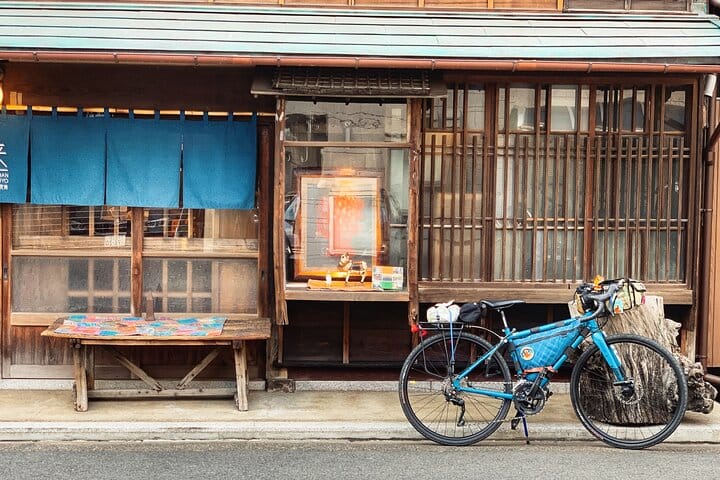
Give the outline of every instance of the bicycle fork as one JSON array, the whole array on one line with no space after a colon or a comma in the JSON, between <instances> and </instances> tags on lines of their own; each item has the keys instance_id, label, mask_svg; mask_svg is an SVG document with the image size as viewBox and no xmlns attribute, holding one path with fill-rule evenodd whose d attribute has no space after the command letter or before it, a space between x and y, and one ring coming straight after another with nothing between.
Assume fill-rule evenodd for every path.
<instances>
[{"instance_id":1,"label":"bicycle fork","mask_svg":"<svg viewBox=\"0 0 720 480\"><path fill-rule=\"evenodd\" d=\"M624 397L630 397L635 393L634 380L626 377L625 371L614 347L609 345L606 341L604 332L600 331L595 331L591 336L594 343L600 351L608 366L611 370L615 378L612 386L619 387L621 392Z\"/></svg>"}]
</instances>

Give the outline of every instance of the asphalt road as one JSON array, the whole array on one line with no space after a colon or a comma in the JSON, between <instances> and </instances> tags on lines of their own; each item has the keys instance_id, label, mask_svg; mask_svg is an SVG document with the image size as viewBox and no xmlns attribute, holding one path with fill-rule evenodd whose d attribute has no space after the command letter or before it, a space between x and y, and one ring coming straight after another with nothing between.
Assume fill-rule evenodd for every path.
<instances>
[{"instance_id":1,"label":"asphalt road","mask_svg":"<svg viewBox=\"0 0 720 480\"><path fill-rule=\"evenodd\" d=\"M0 443L0 478L17 480L30 479L228 479L378 479L389 480L412 479L570 479L577 478L628 479L683 479L714 478L720 469L720 445L661 445L645 451L623 451L604 446L598 442L566 443L537 442L528 446L520 442L491 442L463 448L442 447L420 441L404 442L271 442L249 441L195 442L73 442Z\"/></svg>"}]
</instances>

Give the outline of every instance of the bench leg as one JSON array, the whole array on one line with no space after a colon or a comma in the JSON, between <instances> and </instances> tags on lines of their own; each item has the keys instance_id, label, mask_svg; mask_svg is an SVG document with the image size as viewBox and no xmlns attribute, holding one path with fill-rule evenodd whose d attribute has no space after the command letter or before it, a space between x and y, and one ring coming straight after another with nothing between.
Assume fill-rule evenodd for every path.
<instances>
[{"instance_id":1,"label":"bench leg","mask_svg":"<svg viewBox=\"0 0 720 480\"><path fill-rule=\"evenodd\" d=\"M87 370L87 347L79 343L74 343L73 348L74 376L75 384L75 410L81 412L88 411Z\"/></svg>"},{"instance_id":2,"label":"bench leg","mask_svg":"<svg viewBox=\"0 0 720 480\"><path fill-rule=\"evenodd\" d=\"M237 408L241 411L248 411L248 406L247 394L248 392L247 369L246 349L246 345L245 341L234 341L233 345L236 379L237 393L235 397Z\"/></svg>"}]
</instances>

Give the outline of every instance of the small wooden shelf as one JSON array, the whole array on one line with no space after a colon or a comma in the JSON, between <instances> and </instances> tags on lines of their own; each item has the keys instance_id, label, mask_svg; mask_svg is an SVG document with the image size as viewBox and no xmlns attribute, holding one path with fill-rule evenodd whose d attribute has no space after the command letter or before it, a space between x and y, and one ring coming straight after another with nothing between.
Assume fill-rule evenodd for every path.
<instances>
[{"instance_id":1,"label":"small wooden shelf","mask_svg":"<svg viewBox=\"0 0 720 480\"><path fill-rule=\"evenodd\" d=\"M392 302L405 302L409 301L409 295L407 291L347 291L325 290L309 290L304 282L296 284L290 284L286 286L285 293L286 300L332 301L345 301Z\"/></svg>"}]
</instances>

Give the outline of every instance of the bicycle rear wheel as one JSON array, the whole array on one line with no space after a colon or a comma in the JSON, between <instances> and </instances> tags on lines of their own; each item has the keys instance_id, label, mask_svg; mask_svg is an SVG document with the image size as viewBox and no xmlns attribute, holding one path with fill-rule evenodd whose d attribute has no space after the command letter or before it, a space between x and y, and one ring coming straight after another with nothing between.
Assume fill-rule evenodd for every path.
<instances>
[{"instance_id":1,"label":"bicycle rear wheel","mask_svg":"<svg viewBox=\"0 0 720 480\"><path fill-rule=\"evenodd\" d=\"M511 404L510 400L463 392L455 392L452 386L452 379L478 358L493 348L488 342L477 336L463 332L454 334L452 340L448 333L443 333L425 340L412 351L406 360L401 371L399 386L400 403L405 416L415 429L425 437L440 444L453 446L470 445L487 437L497 429L507 414ZM506 393L512 392L511 376L506 361L496 352L474 370L462 384L471 387ZM451 353L454 347L454 363Z\"/></svg>"},{"instance_id":2,"label":"bicycle rear wheel","mask_svg":"<svg viewBox=\"0 0 720 480\"><path fill-rule=\"evenodd\" d=\"M613 374L597 346L593 345L580 356L572 372L570 387L571 399L575 412L586 429L600 440L614 447L628 449L643 449L657 444L668 438L675 430L684 416L687 404L687 384L681 367L671 353L652 340L637 335L624 334L608 337L606 341L620 359L627 382L617 382Z\"/></svg>"}]
</instances>

